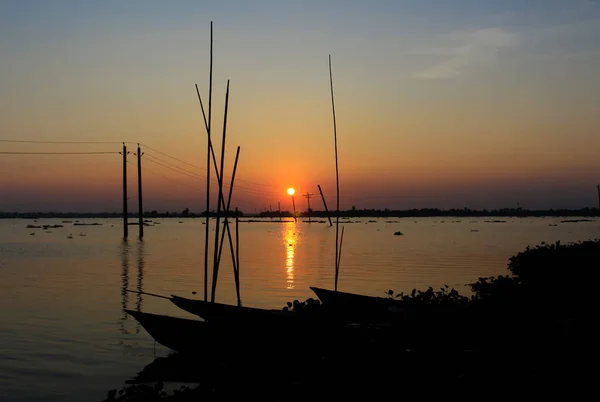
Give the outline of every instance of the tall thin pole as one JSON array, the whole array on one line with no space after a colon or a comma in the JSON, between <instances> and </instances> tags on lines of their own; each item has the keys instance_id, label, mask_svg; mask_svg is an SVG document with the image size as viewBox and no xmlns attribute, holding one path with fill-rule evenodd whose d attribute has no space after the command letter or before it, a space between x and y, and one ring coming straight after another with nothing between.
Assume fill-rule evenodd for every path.
<instances>
[{"instance_id":1,"label":"tall thin pole","mask_svg":"<svg viewBox=\"0 0 600 402\"><path fill-rule=\"evenodd\" d=\"M235 209L236 218L235 216L235 228L236 234L235 249L236 253L235 258L236 264L235 262L236 267L235 276L237 300L238 302L238 306L242 305L240 293L239 276L240 265L239 252L239 214L237 206Z\"/></svg>"},{"instance_id":2,"label":"tall thin pole","mask_svg":"<svg viewBox=\"0 0 600 402\"><path fill-rule=\"evenodd\" d=\"M333 226L329 212L327 206L322 190L320 185L318 185L318 188L322 199L327 216L330 226L330 227Z\"/></svg>"},{"instance_id":3,"label":"tall thin pole","mask_svg":"<svg viewBox=\"0 0 600 402\"><path fill-rule=\"evenodd\" d=\"M219 246L219 231L220 225L221 203L224 204L223 187L224 155L225 156L226 131L227 123L228 106L229 92L229 81L228 79L226 92L224 117L222 143L221 146L221 156L218 182L219 188L218 194L219 201L217 205L216 217L215 240L213 264L213 271L211 295L211 303L215 301L216 288L219 266L218 256Z\"/></svg>"},{"instance_id":4,"label":"tall thin pole","mask_svg":"<svg viewBox=\"0 0 600 402\"><path fill-rule=\"evenodd\" d=\"M308 217L308 223L311 223L311 213L310 202L310 198L314 195L307 192L307 193L303 195L303 196L307 198L308 206L308 211L307 209Z\"/></svg>"},{"instance_id":5,"label":"tall thin pole","mask_svg":"<svg viewBox=\"0 0 600 402\"><path fill-rule=\"evenodd\" d=\"M336 172L336 236L335 259L335 283L334 290L337 291L337 287L339 274L339 261L338 257L339 247L339 217L340 213L339 200L339 179L338 160L337 137L336 115L335 112L334 95L332 74L331 55L329 55L329 68L330 84L332 107L333 118L334 138L335 154Z\"/></svg>"},{"instance_id":6,"label":"tall thin pole","mask_svg":"<svg viewBox=\"0 0 600 402\"><path fill-rule=\"evenodd\" d=\"M123 143L123 148L122 152L123 158L123 227L123 235L124 239L128 239L128 222L127 199L127 158L126 160L127 153L127 149L125 143Z\"/></svg>"},{"instance_id":7,"label":"tall thin pole","mask_svg":"<svg viewBox=\"0 0 600 402\"><path fill-rule=\"evenodd\" d=\"M344 233L344 227L342 226L341 234L340 239L339 250L337 263L339 267L339 265L341 260L342 248Z\"/></svg>"},{"instance_id":8,"label":"tall thin pole","mask_svg":"<svg viewBox=\"0 0 600 402\"><path fill-rule=\"evenodd\" d=\"M138 208L139 214L138 212L139 218L139 240L143 239L144 232L143 217L143 213L142 190L142 179L141 158L142 154L140 148L140 144L138 143L137 153L138 169Z\"/></svg>"},{"instance_id":9,"label":"tall thin pole","mask_svg":"<svg viewBox=\"0 0 600 402\"><path fill-rule=\"evenodd\" d=\"M210 41L209 74L209 89L207 135L207 169L206 198L206 211L205 234L204 272L204 300L208 302L208 253L209 237L210 229L209 231L210 213L210 161L212 148L211 135L211 122L212 100L213 68L213 23L211 20L210 29Z\"/></svg>"},{"instance_id":10,"label":"tall thin pole","mask_svg":"<svg viewBox=\"0 0 600 402\"><path fill-rule=\"evenodd\" d=\"M217 260L217 266L219 266L221 260L222 250L225 234L227 233L230 245L230 249L232 256L233 264L234 278L236 281L236 288L238 292L238 301L239 299L239 284L237 281L239 277L236 273L237 269L234 248L229 227L229 222L228 218L230 214L230 206L237 167L239 156L240 151L240 147L238 146L234 163L233 171L231 180L230 185L228 199L226 206L224 210L224 219L223 223L224 229L221 235L221 240L220 242Z\"/></svg>"},{"instance_id":11,"label":"tall thin pole","mask_svg":"<svg viewBox=\"0 0 600 402\"><path fill-rule=\"evenodd\" d=\"M293 207L293 213L294 221L297 222L296 211L294 197L295 196L291 195Z\"/></svg>"}]
</instances>

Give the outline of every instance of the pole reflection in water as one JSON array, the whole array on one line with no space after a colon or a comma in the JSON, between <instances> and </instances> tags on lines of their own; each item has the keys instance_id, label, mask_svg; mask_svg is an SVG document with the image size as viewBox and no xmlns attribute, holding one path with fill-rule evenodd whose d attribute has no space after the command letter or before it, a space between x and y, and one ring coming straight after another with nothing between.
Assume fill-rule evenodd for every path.
<instances>
[{"instance_id":1,"label":"pole reflection in water","mask_svg":"<svg viewBox=\"0 0 600 402\"><path fill-rule=\"evenodd\" d=\"M121 243L121 260L122 264L121 281L121 304L122 310L126 309L128 306L128 297L129 293L127 290L129 283L129 245L126 239ZM125 322L128 318L128 314L123 311L121 311L121 315L119 319L119 331L125 334L129 334L125 326Z\"/></svg>"},{"instance_id":2,"label":"pole reflection in water","mask_svg":"<svg viewBox=\"0 0 600 402\"><path fill-rule=\"evenodd\" d=\"M144 244L143 240L139 240L137 244L137 252L138 256L137 261L138 266L137 277L137 291L138 291L136 303L136 310L141 312L142 300L143 285L144 265ZM140 327L139 322L136 326L136 334L140 332Z\"/></svg>"},{"instance_id":3,"label":"pole reflection in water","mask_svg":"<svg viewBox=\"0 0 600 402\"><path fill-rule=\"evenodd\" d=\"M297 235L296 231L298 226L293 221L288 223L284 223L282 229L282 236L285 243L286 249L286 275L287 289L294 289L294 266L295 250L297 243Z\"/></svg>"},{"instance_id":4,"label":"pole reflection in water","mask_svg":"<svg viewBox=\"0 0 600 402\"><path fill-rule=\"evenodd\" d=\"M129 296L130 292L127 291L129 288L130 254L132 253L132 247L126 240L121 243L121 261L122 265L121 280L121 304L122 310L129 308ZM136 249L137 255L137 275L136 288L137 292L143 292L143 283L145 256L143 241L138 241ZM129 315L123 311L122 312L119 321L119 331L125 334L130 334L124 322L129 319ZM136 297L135 310L140 311L142 307L143 297L141 293L137 293ZM135 332L139 334L141 327L140 325L136 320L135 325Z\"/></svg>"}]
</instances>

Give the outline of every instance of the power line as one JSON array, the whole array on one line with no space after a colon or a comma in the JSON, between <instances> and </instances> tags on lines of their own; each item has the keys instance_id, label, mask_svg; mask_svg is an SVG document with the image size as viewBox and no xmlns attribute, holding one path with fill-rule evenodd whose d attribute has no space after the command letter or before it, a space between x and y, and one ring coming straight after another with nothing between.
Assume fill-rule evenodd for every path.
<instances>
[{"instance_id":1,"label":"power line","mask_svg":"<svg viewBox=\"0 0 600 402\"><path fill-rule=\"evenodd\" d=\"M80 155L103 154L118 154L119 152L112 151L100 152L22 152L0 151L0 154L24 155Z\"/></svg>"},{"instance_id":2,"label":"power line","mask_svg":"<svg viewBox=\"0 0 600 402\"><path fill-rule=\"evenodd\" d=\"M49 141L27 140L20 140L0 139L0 143L18 143L41 144L77 144L81 145L88 144L121 144L124 142L114 141ZM102 154L110 154L118 152L20 152L0 151L0 154L27 155L49 155ZM206 171L206 169L173 156L142 143L132 142L126 142L126 144L137 144L179 162L193 167L202 171ZM199 174L185 169L154 156L148 155L160 162L171 166L184 172L184 174L200 179ZM257 186L270 187L274 188L279 186L268 184L264 184L250 181L239 178L237 181ZM260 193L264 194L268 192L255 191L253 193ZM249 189L239 186L240 189ZM154 162L164 167L161 163ZM279 194L274 192L269 192L272 194ZM228 176L224 178L232 179Z\"/></svg>"},{"instance_id":3,"label":"power line","mask_svg":"<svg viewBox=\"0 0 600 402\"><path fill-rule=\"evenodd\" d=\"M190 174L197 175L199 175L199 173L188 170L180 167L176 165L155 156L150 153L147 153L146 151L146 156L150 157L161 162L171 166L175 168L179 169Z\"/></svg>"},{"instance_id":4,"label":"power line","mask_svg":"<svg viewBox=\"0 0 600 402\"><path fill-rule=\"evenodd\" d=\"M146 159L147 161L152 162L164 168L172 171L198 180L204 182L207 180L203 177L186 170L178 167L172 164L166 165L153 159L152 158L157 158L149 154L145 154L150 157L150 159ZM267 192L246 187L238 185L234 188L238 190L238 192L258 195L267 196L271 196L279 194L275 192ZM211 183L218 184L218 183L215 179L211 179ZM229 182L223 182L224 186L229 186ZM196 187L188 185L189 187L194 188ZM167 163L160 159L157 160ZM133 164L129 160L128 163ZM168 178L166 179L173 180ZM176 168L170 167L172 166Z\"/></svg>"},{"instance_id":5,"label":"power line","mask_svg":"<svg viewBox=\"0 0 600 402\"><path fill-rule=\"evenodd\" d=\"M145 144L141 143L139 144L144 147L160 154L168 157L193 167L197 168L201 170L206 170L206 169L201 167L182 160L167 154L151 147Z\"/></svg>"},{"instance_id":6,"label":"power line","mask_svg":"<svg viewBox=\"0 0 600 402\"><path fill-rule=\"evenodd\" d=\"M159 158L157 158L150 154L146 153L145 157L146 156L151 159L145 159L147 160L161 165L162 166L169 168L172 170L179 172L198 179L202 178L202 176L195 172L179 167L178 166L165 161Z\"/></svg>"},{"instance_id":7,"label":"power line","mask_svg":"<svg viewBox=\"0 0 600 402\"><path fill-rule=\"evenodd\" d=\"M12 140L0 139L0 142L5 143L23 143L46 144L120 144L123 142L111 141L48 141L26 140Z\"/></svg>"},{"instance_id":8,"label":"power line","mask_svg":"<svg viewBox=\"0 0 600 402\"><path fill-rule=\"evenodd\" d=\"M146 145L140 143L140 146L142 146L153 151L170 158L190 166L194 167L203 171L206 171L206 169L172 156L163 152L157 150ZM242 179L237 179L237 181L246 183L256 185L267 187L279 187L275 185L258 183ZM176 165L170 163L154 156L152 157L162 162L170 165L187 172L191 174L197 175L198 173L194 172L181 168ZM225 178L231 179L231 176L225 176Z\"/></svg>"},{"instance_id":9,"label":"power line","mask_svg":"<svg viewBox=\"0 0 600 402\"><path fill-rule=\"evenodd\" d=\"M201 177L178 170L175 169L167 165L165 165L152 159L146 159L146 160L151 162L168 169L178 173L183 174L192 178L202 180L202 178Z\"/></svg>"},{"instance_id":10,"label":"power line","mask_svg":"<svg viewBox=\"0 0 600 402\"><path fill-rule=\"evenodd\" d=\"M166 176L154 170L150 169L146 166L143 168L154 175L157 175L164 179L165 179L170 183L174 183L187 188L191 190L192 191L196 191L196 192L200 191L196 186L192 186L188 183L184 183L182 182ZM134 164L128 161L127 163L129 163Z\"/></svg>"}]
</instances>

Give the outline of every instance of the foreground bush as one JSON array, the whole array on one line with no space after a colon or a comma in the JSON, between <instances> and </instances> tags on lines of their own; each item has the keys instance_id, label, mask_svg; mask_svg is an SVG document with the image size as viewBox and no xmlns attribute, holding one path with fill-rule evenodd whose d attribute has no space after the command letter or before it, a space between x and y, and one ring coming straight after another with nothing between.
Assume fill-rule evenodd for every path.
<instances>
[{"instance_id":1,"label":"foreground bush","mask_svg":"<svg viewBox=\"0 0 600 402\"><path fill-rule=\"evenodd\" d=\"M586 378L590 350L595 347L595 294L600 266L600 241L595 240L564 245L557 243L529 247L509 259L508 274L480 279L470 285L473 293L469 298L446 286L439 289L414 290L408 294L389 291L385 295L415 314L401 314L396 328L374 332L380 341L334 351L333 358L313 359L308 357L304 367L291 360L288 367L271 367L269 372L262 372L265 362L243 362L246 371L234 366L232 375L217 376L192 388L185 387L168 394L160 385L134 385L110 392L105 402L170 401L251 399L272 400L306 400L324 397L323 392L331 392L334 399L353 398L358 390L371 392L369 400L379 396L396 395L397 390L430 390L433 383L448 396L455 390L460 396L479 388L489 391L490 383L495 393L504 390L521 393L525 388L537 393L553 393L558 386L573 391L590 385ZM287 304L284 310L309 314L323 308L319 300L309 299L303 302L296 300ZM331 381L332 373L344 379L341 385ZM298 349L301 345L291 345L284 353Z\"/></svg>"}]
</instances>

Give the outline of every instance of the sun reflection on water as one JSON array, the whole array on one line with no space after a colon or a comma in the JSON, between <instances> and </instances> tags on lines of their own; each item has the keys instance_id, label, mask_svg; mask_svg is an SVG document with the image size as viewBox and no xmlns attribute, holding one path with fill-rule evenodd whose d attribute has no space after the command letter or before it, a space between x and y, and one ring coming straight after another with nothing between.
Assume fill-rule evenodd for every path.
<instances>
[{"instance_id":1,"label":"sun reflection on water","mask_svg":"<svg viewBox=\"0 0 600 402\"><path fill-rule=\"evenodd\" d=\"M291 222L289 223L285 223L282 229L283 235L283 239L285 243L286 251L286 275L287 289L294 289L294 265L295 249L297 242L297 238L296 231L297 227L295 223Z\"/></svg>"}]
</instances>

